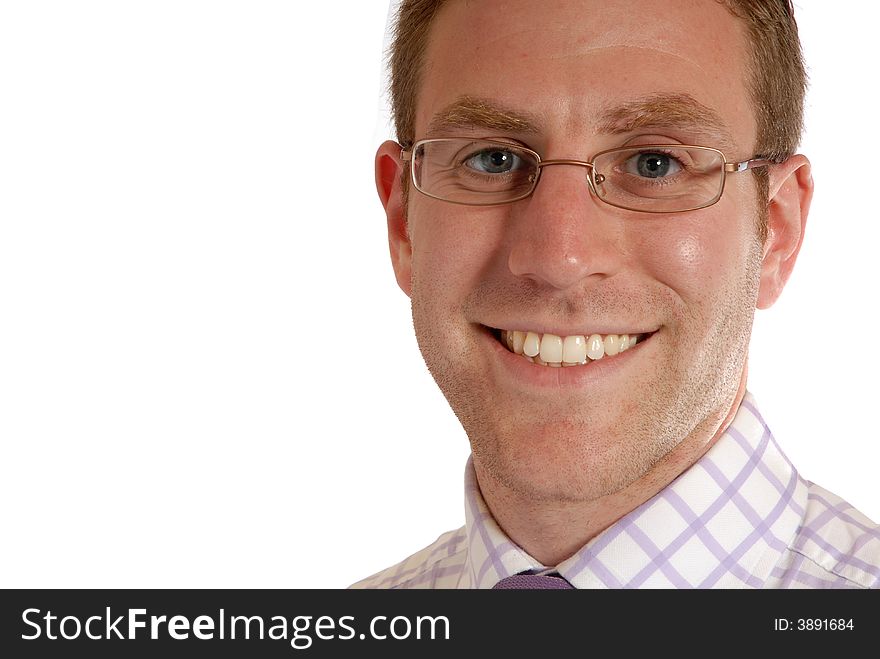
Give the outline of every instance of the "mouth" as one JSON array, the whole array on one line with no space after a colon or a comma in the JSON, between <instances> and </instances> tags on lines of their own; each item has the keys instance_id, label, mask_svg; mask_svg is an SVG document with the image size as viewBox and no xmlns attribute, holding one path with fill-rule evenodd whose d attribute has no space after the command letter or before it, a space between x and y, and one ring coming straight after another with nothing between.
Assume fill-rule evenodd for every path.
<instances>
[{"instance_id":1,"label":"mouth","mask_svg":"<svg viewBox=\"0 0 880 659\"><path fill-rule=\"evenodd\" d=\"M590 334L562 336L525 330L508 330L489 328L496 339L509 351L535 364L547 367L577 367L587 365L595 361L611 359L651 337L655 332L632 334Z\"/></svg>"}]
</instances>

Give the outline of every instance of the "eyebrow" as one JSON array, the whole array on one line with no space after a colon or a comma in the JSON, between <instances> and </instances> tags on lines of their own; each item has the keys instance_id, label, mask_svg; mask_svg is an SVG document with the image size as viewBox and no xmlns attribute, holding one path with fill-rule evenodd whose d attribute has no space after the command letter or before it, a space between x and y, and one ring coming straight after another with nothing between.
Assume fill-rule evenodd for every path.
<instances>
[{"instance_id":1,"label":"eyebrow","mask_svg":"<svg viewBox=\"0 0 880 659\"><path fill-rule=\"evenodd\" d=\"M629 101L600 111L596 124L598 132L614 135L629 133L648 128L672 128L685 130L700 138L715 141L715 145L733 148L733 139L729 127L717 112L686 93L659 93ZM440 133L449 133L457 129L484 129L489 131L534 134L540 133L541 120L537 115L506 107L489 99L467 95L460 97L436 113L429 123L429 135Z\"/></svg>"},{"instance_id":2,"label":"eyebrow","mask_svg":"<svg viewBox=\"0 0 880 659\"><path fill-rule=\"evenodd\" d=\"M534 134L539 133L537 118L531 114L507 108L491 100L472 96L462 96L435 114L429 125L429 134L442 133L457 129L466 129L481 128L492 131Z\"/></svg>"},{"instance_id":3,"label":"eyebrow","mask_svg":"<svg viewBox=\"0 0 880 659\"><path fill-rule=\"evenodd\" d=\"M640 98L606 110L601 113L597 125L600 132L613 135L629 133L648 128L671 128L685 130L701 138L721 141L712 146L733 147L734 142L729 126L715 110L701 103L689 94L683 93L662 93Z\"/></svg>"}]
</instances>

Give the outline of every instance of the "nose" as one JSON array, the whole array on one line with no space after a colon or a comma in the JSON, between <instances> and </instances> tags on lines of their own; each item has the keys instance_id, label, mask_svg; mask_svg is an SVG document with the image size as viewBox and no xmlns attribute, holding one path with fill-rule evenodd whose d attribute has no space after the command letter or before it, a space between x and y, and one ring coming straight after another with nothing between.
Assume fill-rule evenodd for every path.
<instances>
[{"instance_id":1,"label":"nose","mask_svg":"<svg viewBox=\"0 0 880 659\"><path fill-rule=\"evenodd\" d=\"M613 216L614 209L598 201L591 193L588 181L590 169L574 161L552 161L553 166L542 167L538 183L531 196L513 206L512 240L508 260L509 269L515 275L561 290L568 289L588 278L599 278L612 275L619 267L622 256L620 219Z\"/></svg>"}]
</instances>

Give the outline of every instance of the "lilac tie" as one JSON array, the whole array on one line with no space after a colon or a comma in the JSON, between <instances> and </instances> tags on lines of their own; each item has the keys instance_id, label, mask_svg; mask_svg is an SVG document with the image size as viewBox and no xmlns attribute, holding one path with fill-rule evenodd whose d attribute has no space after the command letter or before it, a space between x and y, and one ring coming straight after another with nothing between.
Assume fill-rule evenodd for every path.
<instances>
[{"instance_id":1,"label":"lilac tie","mask_svg":"<svg viewBox=\"0 0 880 659\"><path fill-rule=\"evenodd\" d=\"M528 574L517 574L500 580L492 589L574 589L574 587L566 580L559 576Z\"/></svg>"}]
</instances>

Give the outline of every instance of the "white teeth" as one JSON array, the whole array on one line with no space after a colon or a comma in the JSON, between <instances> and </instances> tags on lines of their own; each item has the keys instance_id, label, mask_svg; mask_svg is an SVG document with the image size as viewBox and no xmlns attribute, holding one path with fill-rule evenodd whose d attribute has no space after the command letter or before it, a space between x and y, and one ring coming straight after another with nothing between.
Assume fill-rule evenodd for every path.
<instances>
[{"instance_id":1,"label":"white teeth","mask_svg":"<svg viewBox=\"0 0 880 659\"><path fill-rule=\"evenodd\" d=\"M524 340L523 347L523 352L526 356L535 357L540 353L540 339L539 335L533 332L528 332Z\"/></svg>"},{"instance_id":2,"label":"white teeth","mask_svg":"<svg viewBox=\"0 0 880 659\"><path fill-rule=\"evenodd\" d=\"M543 335L533 332L500 330L500 340L512 352L521 355L531 362L544 366L555 367L581 365L607 357L612 357L629 349L637 343L639 335L619 334L600 335L594 334L589 336L579 335L560 336L548 333Z\"/></svg>"},{"instance_id":3,"label":"white teeth","mask_svg":"<svg viewBox=\"0 0 880 659\"><path fill-rule=\"evenodd\" d=\"M587 356L592 360L597 360L603 358L605 353L604 348L604 342L601 336L602 335L594 334L587 339Z\"/></svg>"},{"instance_id":4,"label":"white teeth","mask_svg":"<svg viewBox=\"0 0 880 659\"><path fill-rule=\"evenodd\" d=\"M573 335L565 337L563 344L562 361L568 364L580 364L585 362L587 358L587 353L585 337L581 335Z\"/></svg>"},{"instance_id":5,"label":"white teeth","mask_svg":"<svg viewBox=\"0 0 880 659\"><path fill-rule=\"evenodd\" d=\"M541 340L540 349L540 356L543 361L552 364L560 364L563 360L563 341L561 337L551 334L544 334Z\"/></svg>"},{"instance_id":6,"label":"white teeth","mask_svg":"<svg viewBox=\"0 0 880 659\"><path fill-rule=\"evenodd\" d=\"M526 335L526 333L521 331L513 331L513 351L517 354L523 354L523 347Z\"/></svg>"},{"instance_id":7,"label":"white teeth","mask_svg":"<svg viewBox=\"0 0 880 659\"><path fill-rule=\"evenodd\" d=\"M618 354L620 346L620 340L618 335L609 334L605 337L604 342L604 351L605 355L612 356Z\"/></svg>"}]
</instances>

